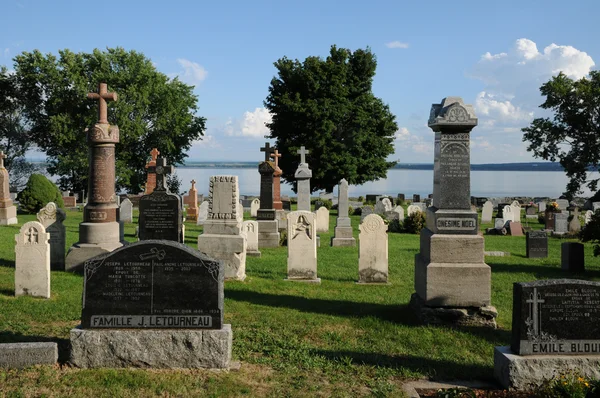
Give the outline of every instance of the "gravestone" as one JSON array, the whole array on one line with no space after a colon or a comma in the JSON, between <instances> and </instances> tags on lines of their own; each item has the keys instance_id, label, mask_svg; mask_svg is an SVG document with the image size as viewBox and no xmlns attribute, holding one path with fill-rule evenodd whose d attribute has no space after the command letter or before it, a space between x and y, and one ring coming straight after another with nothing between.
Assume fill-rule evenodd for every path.
<instances>
[{"instance_id":1,"label":"gravestone","mask_svg":"<svg viewBox=\"0 0 600 398\"><path fill-rule=\"evenodd\" d=\"M491 201L486 201L483 206L482 213L481 222L484 223L490 223L492 220L493 209L493 205Z\"/></svg>"},{"instance_id":2,"label":"gravestone","mask_svg":"<svg viewBox=\"0 0 600 398\"><path fill-rule=\"evenodd\" d=\"M568 232L568 213L566 212L563 212L559 213L554 213L554 232L557 234L564 234Z\"/></svg>"},{"instance_id":3,"label":"gravestone","mask_svg":"<svg viewBox=\"0 0 600 398\"><path fill-rule=\"evenodd\" d=\"M411 204L414 206L416 206L420 208L421 212L425 213L427 209L429 206L424 202L416 202Z\"/></svg>"},{"instance_id":4,"label":"gravestone","mask_svg":"<svg viewBox=\"0 0 600 398\"><path fill-rule=\"evenodd\" d=\"M312 173L306 160L305 156L310 153L304 146L302 146L297 152L301 157L300 163L295 173L295 177L297 181L297 191L298 197L297 210L301 210L310 211L311 209L310 197L311 193L310 184L310 178L312 177Z\"/></svg>"},{"instance_id":5,"label":"gravestone","mask_svg":"<svg viewBox=\"0 0 600 398\"><path fill-rule=\"evenodd\" d=\"M565 199L556 199L555 202L557 203L560 210L566 211L569 206L569 201Z\"/></svg>"},{"instance_id":6,"label":"gravestone","mask_svg":"<svg viewBox=\"0 0 600 398\"><path fill-rule=\"evenodd\" d=\"M174 171L173 166L166 164L166 159L159 157L156 161L156 166L148 169L155 173L156 177L156 186L152 193L142 196L139 202L139 240L169 240L177 242L182 242L182 222L183 218L182 211L182 202L180 196L169 193L166 183L166 177Z\"/></svg>"},{"instance_id":7,"label":"gravestone","mask_svg":"<svg viewBox=\"0 0 600 398\"><path fill-rule=\"evenodd\" d=\"M506 203L498 203L497 208L497 218L504 218L504 214L503 213L504 209L506 206L510 206L510 204Z\"/></svg>"},{"instance_id":8,"label":"gravestone","mask_svg":"<svg viewBox=\"0 0 600 398\"><path fill-rule=\"evenodd\" d=\"M274 192L274 181L273 176L276 169L275 163L271 162L270 158L275 149L267 142L264 147L260 148L260 152L265 152L265 157L264 161L260 163L258 168L261 176L260 195L260 207L257 212L257 220L259 224L259 248L268 247L278 247L280 238L278 222L276 218L276 213L273 202Z\"/></svg>"},{"instance_id":9,"label":"gravestone","mask_svg":"<svg viewBox=\"0 0 600 398\"><path fill-rule=\"evenodd\" d=\"M283 205L281 201L280 188L280 182L282 171L278 165L278 161L282 154L274 147L270 154L271 158L273 158L274 166L274 170L272 178L273 180L273 209L278 210L283 210Z\"/></svg>"},{"instance_id":10,"label":"gravestone","mask_svg":"<svg viewBox=\"0 0 600 398\"><path fill-rule=\"evenodd\" d=\"M514 213L514 209L513 207L509 205L505 205L503 208L502 213L502 218L506 221L516 221L516 218Z\"/></svg>"},{"instance_id":11,"label":"gravestone","mask_svg":"<svg viewBox=\"0 0 600 398\"><path fill-rule=\"evenodd\" d=\"M0 344L0 368L20 369L38 365L56 365L58 360L58 346L56 342L32 342L28 343L4 343Z\"/></svg>"},{"instance_id":12,"label":"gravestone","mask_svg":"<svg viewBox=\"0 0 600 398\"><path fill-rule=\"evenodd\" d=\"M260 200L256 198L252 200L250 206L250 213L251 217L257 217L257 213L259 208L260 208Z\"/></svg>"},{"instance_id":13,"label":"gravestone","mask_svg":"<svg viewBox=\"0 0 600 398\"><path fill-rule=\"evenodd\" d=\"M315 220L315 214L308 211L293 211L288 214L287 243L288 247L287 270L287 281L313 282L320 283L320 278L317 277L317 240Z\"/></svg>"},{"instance_id":14,"label":"gravestone","mask_svg":"<svg viewBox=\"0 0 600 398\"><path fill-rule=\"evenodd\" d=\"M316 232L319 233L327 233L329 230L329 210L325 207L321 207L315 212L316 216Z\"/></svg>"},{"instance_id":15,"label":"gravestone","mask_svg":"<svg viewBox=\"0 0 600 398\"><path fill-rule=\"evenodd\" d=\"M240 210L244 210L239 203L239 185L237 176L218 175L209 177L209 208L207 220L205 221L202 235L198 236L198 250L210 256L223 262L225 279L245 280L246 276L246 249L247 245L245 235L242 231L243 215Z\"/></svg>"},{"instance_id":16,"label":"gravestone","mask_svg":"<svg viewBox=\"0 0 600 398\"><path fill-rule=\"evenodd\" d=\"M522 236L524 235L523 231L523 227L521 223L519 222L514 222L514 221L509 223L509 230L511 235L514 236Z\"/></svg>"},{"instance_id":17,"label":"gravestone","mask_svg":"<svg viewBox=\"0 0 600 398\"><path fill-rule=\"evenodd\" d=\"M584 244L577 242L565 242L561 244L561 269L571 272L585 272Z\"/></svg>"},{"instance_id":18,"label":"gravestone","mask_svg":"<svg viewBox=\"0 0 600 398\"><path fill-rule=\"evenodd\" d=\"M144 195L148 195L152 193L156 187L156 172L155 174L156 161L160 153L157 148L153 148L150 152L151 157L150 161L146 164L145 168L147 169L147 178L144 191Z\"/></svg>"},{"instance_id":19,"label":"gravestone","mask_svg":"<svg viewBox=\"0 0 600 398\"><path fill-rule=\"evenodd\" d=\"M544 258L548 257L548 237L545 231L531 231L526 233L526 258Z\"/></svg>"},{"instance_id":20,"label":"gravestone","mask_svg":"<svg viewBox=\"0 0 600 398\"><path fill-rule=\"evenodd\" d=\"M578 234L581 229L581 224L579 218L579 209L575 208L572 219L568 224L568 232L571 234Z\"/></svg>"},{"instance_id":21,"label":"gravestone","mask_svg":"<svg viewBox=\"0 0 600 398\"><path fill-rule=\"evenodd\" d=\"M548 209L546 209L544 213L544 217L545 229L553 231L555 226L555 216L558 212Z\"/></svg>"},{"instance_id":22,"label":"gravestone","mask_svg":"<svg viewBox=\"0 0 600 398\"><path fill-rule=\"evenodd\" d=\"M527 216L536 216L537 218L538 209L537 207L532 205L533 206L527 206L525 212Z\"/></svg>"},{"instance_id":23,"label":"gravestone","mask_svg":"<svg viewBox=\"0 0 600 398\"><path fill-rule=\"evenodd\" d=\"M188 206L186 213L186 218L190 221L197 221L199 212L198 207L198 203L197 190L195 186L196 182L193 178L191 181L191 187L187 195L184 199L184 203L185 201Z\"/></svg>"},{"instance_id":24,"label":"gravestone","mask_svg":"<svg viewBox=\"0 0 600 398\"><path fill-rule=\"evenodd\" d=\"M418 194L413 194L413 197L412 202L420 202L420 195Z\"/></svg>"},{"instance_id":25,"label":"gravestone","mask_svg":"<svg viewBox=\"0 0 600 398\"><path fill-rule=\"evenodd\" d=\"M63 203L66 208L74 208L77 206L76 199L74 196L66 196L68 197L63 197Z\"/></svg>"},{"instance_id":26,"label":"gravestone","mask_svg":"<svg viewBox=\"0 0 600 398\"><path fill-rule=\"evenodd\" d=\"M403 207L398 205L392 211L398 214L398 220L403 221L405 217L404 213L404 209Z\"/></svg>"},{"instance_id":27,"label":"gravestone","mask_svg":"<svg viewBox=\"0 0 600 398\"><path fill-rule=\"evenodd\" d=\"M521 216L521 208L522 210L520 203L517 201L513 201L511 204L511 205L513 212L513 217L514 217L513 221L520 222Z\"/></svg>"},{"instance_id":28,"label":"gravestone","mask_svg":"<svg viewBox=\"0 0 600 398\"><path fill-rule=\"evenodd\" d=\"M369 205L366 205L361 208L361 213L360 222L362 222L366 216L371 215L369 214L374 214L374 210L373 206Z\"/></svg>"},{"instance_id":29,"label":"gravestone","mask_svg":"<svg viewBox=\"0 0 600 398\"><path fill-rule=\"evenodd\" d=\"M245 212L250 212L251 210L250 205L251 207L252 199L250 199L242 198L240 195L240 203L241 203L243 207Z\"/></svg>"},{"instance_id":30,"label":"gravestone","mask_svg":"<svg viewBox=\"0 0 600 398\"><path fill-rule=\"evenodd\" d=\"M401 204L405 202L405 194L399 193L398 192L397 199L397 203Z\"/></svg>"},{"instance_id":31,"label":"gravestone","mask_svg":"<svg viewBox=\"0 0 600 398\"><path fill-rule=\"evenodd\" d=\"M372 214L367 216L359 226L359 278L358 283L367 283L372 284L388 282L388 245L387 226L379 215Z\"/></svg>"},{"instance_id":32,"label":"gravestone","mask_svg":"<svg viewBox=\"0 0 600 398\"><path fill-rule=\"evenodd\" d=\"M348 182L343 178L338 185L338 195L339 199L338 210L338 216L336 220L336 225L334 235L331 239L331 246L335 247L344 246L355 246L356 242L353 234L350 217L348 215Z\"/></svg>"},{"instance_id":33,"label":"gravestone","mask_svg":"<svg viewBox=\"0 0 600 398\"><path fill-rule=\"evenodd\" d=\"M289 198L287 199L282 198L282 206L284 211L291 211L291 201Z\"/></svg>"},{"instance_id":34,"label":"gravestone","mask_svg":"<svg viewBox=\"0 0 600 398\"><path fill-rule=\"evenodd\" d=\"M407 207L407 216L411 216L413 214L417 212L422 212L422 208L419 206L412 204Z\"/></svg>"},{"instance_id":35,"label":"gravestone","mask_svg":"<svg viewBox=\"0 0 600 398\"><path fill-rule=\"evenodd\" d=\"M133 203L127 198L125 198L122 202L121 200L120 209L120 221L127 223L132 223L133 221Z\"/></svg>"},{"instance_id":36,"label":"gravestone","mask_svg":"<svg viewBox=\"0 0 600 398\"><path fill-rule=\"evenodd\" d=\"M50 202L37 213L38 222L44 226L46 232L50 234L49 238L50 250L50 266L52 270L65 270L65 256L66 230L63 222L66 217L65 211L57 207L55 203Z\"/></svg>"},{"instance_id":37,"label":"gravestone","mask_svg":"<svg viewBox=\"0 0 600 398\"><path fill-rule=\"evenodd\" d=\"M223 287L224 269L220 262L177 242L169 241L146 240L130 244L111 253L88 260L85 267L81 328L71 329L71 363L80 368L110 367L189 368L228 368L231 356L232 335L230 325L223 324Z\"/></svg>"},{"instance_id":38,"label":"gravestone","mask_svg":"<svg viewBox=\"0 0 600 398\"><path fill-rule=\"evenodd\" d=\"M584 225L591 221L592 215L595 213L591 210L587 210L585 214L584 223Z\"/></svg>"},{"instance_id":39,"label":"gravestone","mask_svg":"<svg viewBox=\"0 0 600 398\"><path fill-rule=\"evenodd\" d=\"M505 227L507 221L501 218L495 218L494 220L495 224L494 228L497 229L501 229Z\"/></svg>"},{"instance_id":40,"label":"gravestone","mask_svg":"<svg viewBox=\"0 0 600 398\"><path fill-rule=\"evenodd\" d=\"M537 203L538 207L538 212L545 212L546 210L546 202L544 201L542 201Z\"/></svg>"},{"instance_id":41,"label":"gravestone","mask_svg":"<svg viewBox=\"0 0 600 398\"><path fill-rule=\"evenodd\" d=\"M204 201L200 204L198 212L198 218L196 224L197 225L204 225L208 217L209 203L208 201Z\"/></svg>"},{"instance_id":42,"label":"gravestone","mask_svg":"<svg viewBox=\"0 0 600 398\"><path fill-rule=\"evenodd\" d=\"M427 209L426 226L421 232L420 251L415 257L415 273L414 284L416 292L412 295L410 305L423 323L444 323L463 326L496 327L495 319L497 312L491 305L491 270L484 260L484 238L478 234L478 214L470 208L470 132L478 123L472 106L465 104L460 97L447 97L439 104L432 104L428 125L435 132L434 147L433 205Z\"/></svg>"},{"instance_id":43,"label":"gravestone","mask_svg":"<svg viewBox=\"0 0 600 398\"><path fill-rule=\"evenodd\" d=\"M251 220L247 220L242 223L242 230L245 235L247 242L246 255L253 257L260 257L261 253L258 247L258 222Z\"/></svg>"},{"instance_id":44,"label":"gravestone","mask_svg":"<svg viewBox=\"0 0 600 398\"><path fill-rule=\"evenodd\" d=\"M600 283L580 280L563 279L561 280L541 280L523 283L515 283L513 290L513 310L511 347L495 347L494 358L494 376L504 388L523 390L541 384L544 380L564 374L570 370L576 370L579 376L598 379L600 366L600 307L597 303L600 299Z\"/></svg>"},{"instance_id":45,"label":"gravestone","mask_svg":"<svg viewBox=\"0 0 600 398\"><path fill-rule=\"evenodd\" d=\"M98 121L94 126L87 130L87 142L89 146L88 156L89 162L88 185L88 201L84 208L83 222L79 224L79 241L71 246L66 257L66 270L81 271L84 262L88 259L104 253L110 252L120 247L125 243L121 238L121 227L119 221L119 207L116 202L115 183L115 144L119 142L119 126L109 124L107 117L108 115L107 101L117 101L117 93L108 92L106 83L100 83L98 93L89 93L87 98L98 100Z\"/></svg>"},{"instance_id":46,"label":"gravestone","mask_svg":"<svg viewBox=\"0 0 600 398\"><path fill-rule=\"evenodd\" d=\"M21 296L26 295L35 297L50 298L50 246L48 242L50 237L41 223L35 221L31 221L24 224L21 228L19 234L15 235L16 246L15 247L15 296Z\"/></svg>"}]
</instances>

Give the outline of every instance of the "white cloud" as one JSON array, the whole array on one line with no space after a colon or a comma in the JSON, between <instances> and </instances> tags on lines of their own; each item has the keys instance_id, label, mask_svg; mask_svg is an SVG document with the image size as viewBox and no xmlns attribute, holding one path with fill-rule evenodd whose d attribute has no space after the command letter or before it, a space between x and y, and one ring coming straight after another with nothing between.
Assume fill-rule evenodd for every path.
<instances>
[{"instance_id":1,"label":"white cloud","mask_svg":"<svg viewBox=\"0 0 600 398\"><path fill-rule=\"evenodd\" d=\"M193 143L193 145L198 147L215 148L220 147L219 143L216 141L214 136L210 134L206 133L205 134L200 141L198 140Z\"/></svg>"},{"instance_id":2,"label":"white cloud","mask_svg":"<svg viewBox=\"0 0 600 398\"><path fill-rule=\"evenodd\" d=\"M423 135L411 134L407 127L402 127L395 133L396 147L395 153L402 156L408 152L410 153L431 154L433 153L433 140L428 137L424 138Z\"/></svg>"},{"instance_id":3,"label":"white cloud","mask_svg":"<svg viewBox=\"0 0 600 398\"><path fill-rule=\"evenodd\" d=\"M387 48L400 48L405 49L409 47L409 44L404 42L397 41L393 41L385 44Z\"/></svg>"},{"instance_id":4,"label":"white cloud","mask_svg":"<svg viewBox=\"0 0 600 398\"><path fill-rule=\"evenodd\" d=\"M506 99L503 101L493 94L482 91L477 96L475 103L476 114L480 117L484 115L494 119L484 121L488 124L492 126L496 124L496 122L506 122L529 123L533 118L533 112L525 111L519 107L512 104L510 100Z\"/></svg>"},{"instance_id":5,"label":"white cloud","mask_svg":"<svg viewBox=\"0 0 600 398\"><path fill-rule=\"evenodd\" d=\"M263 137L271 132L266 126L266 123L270 123L272 119L272 116L266 108L255 108L254 112L246 111L241 119L229 119L224 126L224 131L226 135L235 136L244 136L254 138L265 138Z\"/></svg>"},{"instance_id":6,"label":"white cloud","mask_svg":"<svg viewBox=\"0 0 600 398\"><path fill-rule=\"evenodd\" d=\"M405 127L402 127L398 129L398 130L395 134L395 139L401 141L406 140L410 138L410 134L409 130Z\"/></svg>"},{"instance_id":7,"label":"white cloud","mask_svg":"<svg viewBox=\"0 0 600 398\"><path fill-rule=\"evenodd\" d=\"M208 73L205 68L197 63L188 60L186 59L180 58L176 60L184 70L178 74L181 80L189 84L197 85L206 79Z\"/></svg>"}]
</instances>

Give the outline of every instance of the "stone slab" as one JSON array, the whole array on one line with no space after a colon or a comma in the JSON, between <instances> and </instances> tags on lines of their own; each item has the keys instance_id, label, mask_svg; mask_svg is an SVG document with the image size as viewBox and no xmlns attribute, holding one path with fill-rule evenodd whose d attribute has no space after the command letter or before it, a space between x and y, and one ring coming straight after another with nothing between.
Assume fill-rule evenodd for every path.
<instances>
[{"instance_id":1,"label":"stone slab","mask_svg":"<svg viewBox=\"0 0 600 398\"><path fill-rule=\"evenodd\" d=\"M600 379L600 355L576 356L559 355L553 356L542 356L536 355L522 356L514 354L507 345L494 348L494 377L504 388L520 390L531 388L532 385L540 385L544 380L569 371L576 371L582 376L597 380Z\"/></svg>"},{"instance_id":2,"label":"stone slab","mask_svg":"<svg viewBox=\"0 0 600 398\"><path fill-rule=\"evenodd\" d=\"M58 352L57 343L51 342L34 342L30 343L10 343L0 344L0 368L23 368L35 365L53 365L57 363L58 357Z\"/></svg>"},{"instance_id":3,"label":"stone slab","mask_svg":"<svg viewBox=\"0 0 600 398\"><path fill-rule=\"evenodd\" d=\"M174 330L138 329L134 330L114 329L107 329L103 330L74 328L70 331L71 349L70 362L75 366L81 368L124 368L128 367L151 368L201 368L226 369L230 367L232 347L232 332L230 324L223 324L221 329L182 329Z\"/></svg>"}]
</instances>

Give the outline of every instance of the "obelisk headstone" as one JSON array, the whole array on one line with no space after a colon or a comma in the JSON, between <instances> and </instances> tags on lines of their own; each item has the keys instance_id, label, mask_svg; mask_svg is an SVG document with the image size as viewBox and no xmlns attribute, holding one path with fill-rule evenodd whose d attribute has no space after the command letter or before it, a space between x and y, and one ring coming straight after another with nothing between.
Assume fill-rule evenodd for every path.
<instances>
[{"instance_id":1,"label":"obelisk headstone","mask_svg":"<svg viewBox=\"0 0 600 398\"><path fill-rule=\"evenodd\" d=\"M295 177L297 181L297 193L298 197L297 204L297 210L311 211L311 206L310 197L311 193L310 184L310 179L312 176L312 172L306 162L305 155L311 153L302 146L297 152L301 157L301 161L295 173Z\"/></svg>"},{"instance_id":2,"label":"obelisk headstone","mask_svg":"<svg viewBox=\"0 0 600 398\"><path fill-rule=\"evenodd\" d=\"M459 325L471 325L495 327L495 310L491 305L491 269L484 261L484 238L478 235L477 212L472 210L470 204L470 131L478 124L472 105L466 105L460 97L446 97L441 103L432 105L428 126L435 132L434 167L434 190L433 205L427 209L426 217L427 227L421 231L420 251L415 258L415 292L411 299L411 304L424 323L449 323Z\"/></svg>"},{"instance_id":3,"label":"obelisk headstone","mask_svg":"<svg viewBox=\"0 0 600 398\"><path fill-rule=\"evenodd\" d=\"M87 133L89 148L89 155L88 202L84 208L83 222L79 226L79 241L70 248L66 258L66 270L81 271L84 261L98 255L113 251L125 243L120 240L119 217L119 207L116 200L115 187L115 145L119 140L119 131L118 126L109 124L107 117L107 101L117 101L117 94L108 92L106 83L99 83L99 93L89 93L87 98L99 100L98 112L99 120Z\"/></svg>"},{"instance_id":4,"label":"obelisk headstone","mask_svg":"<svg viewBox=\"0 0 600 398\"><path fill-rule=\"evenodd\" d=\"M274 150L268 142L260 150L265 153L265 160L259 164L259 172L261 176L260 197L260 207L257 212L257 217L259 233L258 242L259 248L268 247L279 247L280 234L278 228L278 222L275 216L275 210L273 206L273 175L276 168L275 163L270 161L271 154Z\"/></svg>"},{"instance_id":5,"label":"obelisk headstone","mask_svg":"<svg viewBox=\"0 0 600 398\"><path fill-rule=\"evenodd\" d=\"M151 155L151 160L147 163L145 167L147 170L147 179L145 187L144 194L147 195L153 192L156 187L156 175L155 171L156 163L157 158L160 153L157 148L153 148L150 153Z\"/></svg>"},{"instance_id":6,"label":"obelisk headstone","mask_svg":"<svg viewBox=\"0 0 600 398\"><path fill-rule=\"evenodd\" d=\"M191 221L197 221L199 212L198 207L197 189L195 187L196 181L192 179L191 183L192 185L187 196L185 201L188 206L186 214L186 218Z\"/></svg>"},{"instance_id":7,"label":"obelisk headstone","mask_svg":"<svg viewBox=\"0 0 600 398\"><path fill-rule=\"evenodd\" d=\"M65 251L66 229L63 223L66 217L65 211L57 207L55 203L50 202L37 213L37 219L44 227L46 232L50 234L49 240L50 248L50 262L52 270L65 270Z\"/></svg>"},{"instance_id":8,"label":"obelisk headstone","mask_svg":"<svg viewBox=\"0 0 600 398\"><path fill-rule=\"evenodd\" d=\"M3 151L0 151L0 225L9 225L18 223L16 209L10 197L9 182L9 177L7 169L4 166L4 159L6 156Z\"/></svg>"},{"instance_id":9,"label":"obelisk headstone","mask_svg":"<svg viewBox=\"0 0 600 398\"><path fill-rule=\"evenodd\" d=\"M356 241L353 236L353 232L351 224L351 220L348 214L348 210L349 206L348 201L348 182L343 178L338 185L338 216L336 220L336 225L334 235L331 239L331 246L356 246Z\"/></svg>"},{"instance_id":10,"label":"obelisk headstone","mask_svg":"<svg viewBox=\"0 0 600 398\"><path fill-rule=\"evenodd\" d=\"M273 208L276 210L283 210L283 205L281 200L280 187L280 182L282 171L278 165L278 159L282 156L277 149L273 149L270 156L272 157L274 162L275 168L273 175Z\"/></svg>"}]
</instances>

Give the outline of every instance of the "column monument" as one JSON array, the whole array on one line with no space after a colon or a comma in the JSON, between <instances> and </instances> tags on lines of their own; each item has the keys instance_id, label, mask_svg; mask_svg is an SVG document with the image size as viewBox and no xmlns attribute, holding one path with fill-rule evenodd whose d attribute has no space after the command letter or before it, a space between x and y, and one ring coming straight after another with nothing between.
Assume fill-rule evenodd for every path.
<instances>
[{"instance_id":1,"label":"column monument","mask_svg":"<svg viewBox=\"0 0 600 398\"><path fill-rule=\"evenodd\" d=\"M4 159L6 156L3 151L0 151L0 225L9 225L18 223L17 216L17 211L10 196L9 183L9 175L7 170L4 165Z\"/></svg>"},{"instance_id":2,"label":"column monument","mask_svg":"<svg viewBox=\"0 0 600 398\"><path fill-rule=\"evenodd\" d=\"M258 242L259 248L268 247L279 247L280 234L278 228L278 222L275 216L275 210L273 206L273 174L276 168L275 163L270 161L271 154L274 150L268 142L260 150L265 153L265 160L259 164L259 172L261 175L260 198L260 207L257 212L258 232Z\"/></svg>"},{"instance_id":3,"label":"column monument","mask_svg":"<svg viewBox=\"0 0 600 398\"><path fill-rule=\"evenodd\" d=\"M301 157L301 161L295 173L295 177L297 181L297 193L298 197L297 206L297 210L311 211L311 207L310 198L311 194L310 183L310 179L312 176L312 172L306 162L305 155L311 153L302 146L297 152Z\"/></svg>"}]
</instances>

